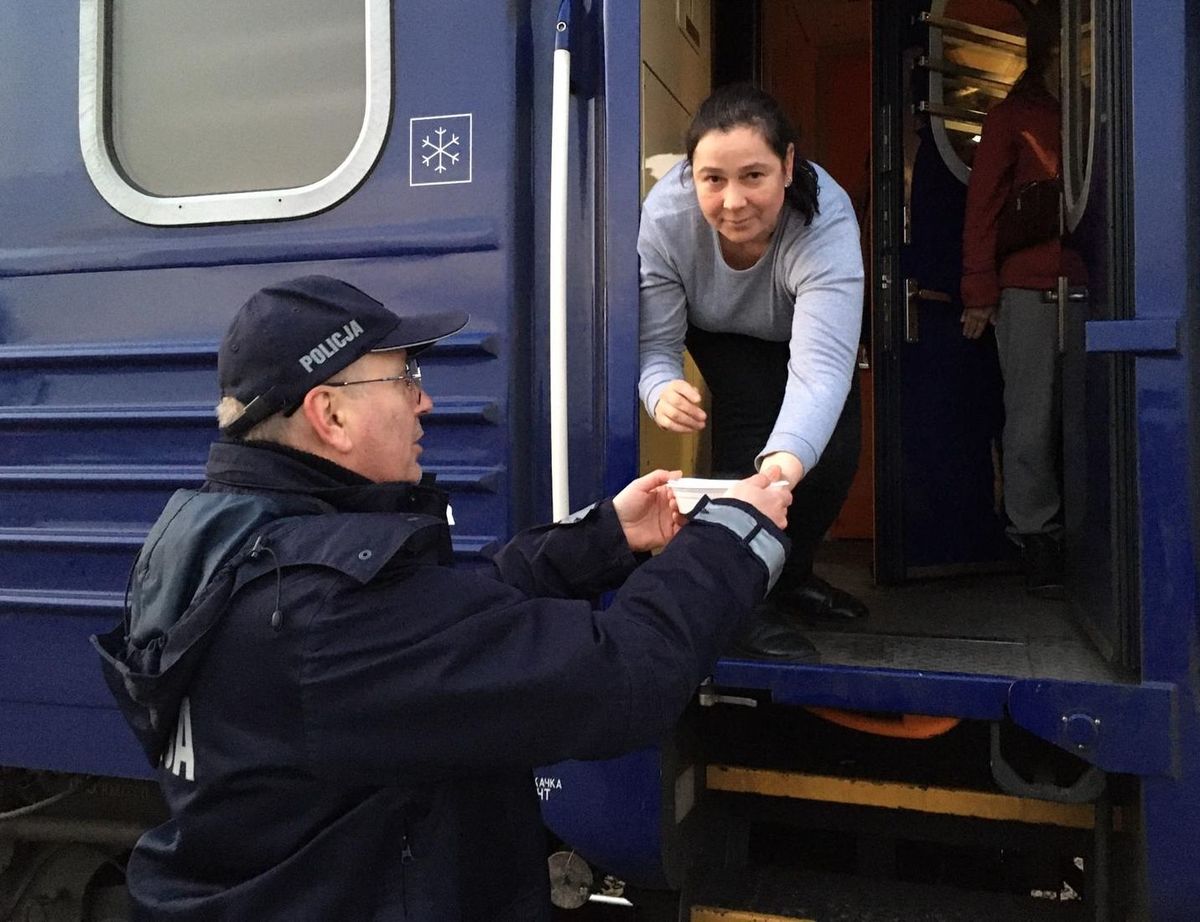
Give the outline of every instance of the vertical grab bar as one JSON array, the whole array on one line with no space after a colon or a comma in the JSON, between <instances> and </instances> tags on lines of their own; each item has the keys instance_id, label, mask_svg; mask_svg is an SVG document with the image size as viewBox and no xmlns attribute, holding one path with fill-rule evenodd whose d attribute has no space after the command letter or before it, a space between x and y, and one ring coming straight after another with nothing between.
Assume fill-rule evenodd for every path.
<instances>
[{"instance_id":1,"label":"vertical grab bar","mask_svg":"<svg viewBox=\"0 0 1200 922\"><path fill-rule=\"evenodd\" d=\"M569 458L568 454L566 338L567 180L569 133L569 87L571 55L569 48L569 21L571 0L561 0L558 13L554 57L552 101L550 201L550 314L549 319L552 518L557 521L569 514Z\"/></svg>"}]
</instances>

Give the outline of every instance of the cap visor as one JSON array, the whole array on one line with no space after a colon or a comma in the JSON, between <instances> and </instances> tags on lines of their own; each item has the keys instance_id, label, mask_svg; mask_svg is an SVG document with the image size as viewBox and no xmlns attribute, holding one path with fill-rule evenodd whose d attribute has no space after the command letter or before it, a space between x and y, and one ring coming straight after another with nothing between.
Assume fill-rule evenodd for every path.
<instances>
[{"instance_id":1,"label":"cap visor","mask_svg":"<svg viewBox=\"0 0 1200 922\"><path fill-rule=\"evenodd\" d=\"M470 318L465 311L424 314L402 318L395 328L383 337L371 348L370 352L379 352L405 350L414 351L424 349L436 342L458 332L466 326Z\"/></svg>"}]
</instances>

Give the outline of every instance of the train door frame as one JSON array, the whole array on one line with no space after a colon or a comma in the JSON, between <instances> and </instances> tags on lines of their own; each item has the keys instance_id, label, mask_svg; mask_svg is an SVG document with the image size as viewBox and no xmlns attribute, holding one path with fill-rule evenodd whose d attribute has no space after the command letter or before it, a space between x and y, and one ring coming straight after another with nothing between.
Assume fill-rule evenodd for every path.
<instances>
[{"instance_id":1,"label":"train door frame","mask_svg":"<svg viewBox=\"0 0 1200 922\"><path fill-rule=\"evenodd\" d=\"M1073 224L1078 222L1105 282L1095 288L1092 306L1069 302L1063 291L1066 380L1076 397L1064 399L1065 464L1064 489L1069 550L1069 594L1074 616L1105 658L1131 669L1137 661L1136 598L1136 511L1131 365L1128 359L1085 352L1085 319L1122 319L1129 311L1129 241L1124 238L1129 208L1129 151L1121 138L1129 117L1127 93L1128 27L1116 5L1102 0L1073 0L1064 19L1064 100L1071 62L1081 62L1068 22L1085 5L1100 12L1096 33L1105 37L1095 48L1089 125L1078 131L1072 123L1073 107L1064 103L1064 139L1089 140L1090 168L1081 168L1067 204ZM905 194L905 56L916 8L931 5L919 2L899 11L890 4L875 4L876 65L875 194L874 223L876 304L874 330L876 382L876 579L886 584L954 569L913 566L905 491L910 486L905 443L905 363L913 361L919 311L939 306L925 303L907 278L912 262L905 259L910 217ZM949 150L944 132L935 133L941 152Z\"/></svg>"}]
</instances>

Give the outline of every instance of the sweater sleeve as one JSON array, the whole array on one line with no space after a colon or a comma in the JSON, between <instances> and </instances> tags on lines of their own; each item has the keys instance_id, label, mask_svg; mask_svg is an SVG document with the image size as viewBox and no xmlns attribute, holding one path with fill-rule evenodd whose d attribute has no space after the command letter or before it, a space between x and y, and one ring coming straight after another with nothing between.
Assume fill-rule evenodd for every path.
<instances>
[{"instance_id":1,"label":"sweater sleeve","mask_svg":"<svg viewBox=\"0 0 1200 922\"><path fill-rule=\"evenodd\" d=\"M861 331L864 277L859 228L848 198L842 190L830 183L831 193L822 205L821 224L797 240L786 257L787 291L795 293L787 380L783 402L773 431L755 461L759 467L764 456L776 451L787 451L799 457L806 473L815 467L830 438L844 406L850 387Z\"/></svg>"},{"instance_id":2,"label":"sweater sleeve","mask_svg":"<svg viewBox=\"0 0 1200 922\"><path fill-rule=\"evenodd\" d=\"M651 418L662 391L669 382L683 377L683 354L687 328L687 301L683 283L675 261L669 257L660 225L651 215L644 215L639 229L638 250L640 261L640 306L639 337L640 357L639 396Z\"/></svg>"},{"instance_id":3,"label":"sweater sleeve","mask_svg":"<svg viewBox=\"0 0 1200 922\"><path fill-rule=\"evenodd\" d=\"M995 253L999 215L1010 193L1016 155L1015 140L1009 115L1009 107L1001 103L986 118L969 178L963 241L963 271L961 289L963 304L967 307L984 307L999 304L1000 288Z\"/></svg>"}]
</instances>

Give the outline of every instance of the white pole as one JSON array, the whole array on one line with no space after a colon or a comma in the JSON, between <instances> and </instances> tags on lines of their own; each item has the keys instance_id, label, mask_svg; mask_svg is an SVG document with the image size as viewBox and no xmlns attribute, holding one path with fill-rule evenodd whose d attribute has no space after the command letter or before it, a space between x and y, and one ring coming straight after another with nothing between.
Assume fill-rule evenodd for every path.
<instances>
[{"instance_id":1,"label":"white pole","mask_svg":"<svg viewBox=\"0 0 1200 922\"><path fill-rule=\"evenodd\" d=\"M569 133L569 99L570 51L559 47L554 53L552 125L551 135L550 266L550 314L549 318L552 518L557 521L569 514L569 491L568 424L566 267L567 263L567 176ZM560 33L566 30L566 22L560 21L557 26Z\"/></svg>"}]
</instances>

